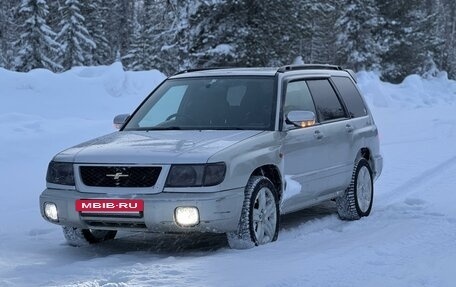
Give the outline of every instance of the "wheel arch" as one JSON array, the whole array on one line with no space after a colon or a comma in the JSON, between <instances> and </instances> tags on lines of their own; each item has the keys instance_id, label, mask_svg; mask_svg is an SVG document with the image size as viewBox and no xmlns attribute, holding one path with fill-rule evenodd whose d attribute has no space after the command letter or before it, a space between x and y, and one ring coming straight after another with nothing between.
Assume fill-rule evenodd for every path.
<instances>
[{"instance_id":1,"label":"wheel arch","mask_svg":"<svg viewBox=\"0 0 456 287\"><path fill-rule=\"evenodd\" d=\"M354 161L355 166L357 164L359 160L363 158L367 160L371 169L374 170L375 170L374 162L372 158L372 154L371 150L367 147L364 147L360 148L355 158L355 163Z\"/></svg>"},{"instance_id":2,"label":"wheel arch","mask_svg":"<svg viewBox=\"0 0 456 287\"><path fill-rule=\"evenodd\" d=\"M251 173L250 177L255 176L264 176L266 177L272 182L278 193L279 198L279 202L281 200L283 192L283 180L280 171L278 167L272 164L267 164L257 168Z\"/></svg>"}]
</instances>

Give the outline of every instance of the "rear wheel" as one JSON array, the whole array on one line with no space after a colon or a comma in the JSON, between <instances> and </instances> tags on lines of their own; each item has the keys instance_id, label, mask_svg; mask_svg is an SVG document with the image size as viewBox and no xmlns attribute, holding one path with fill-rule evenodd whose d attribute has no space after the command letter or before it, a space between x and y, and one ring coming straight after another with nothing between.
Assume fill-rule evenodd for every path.
<instances>
[{"instance_id":1,"label":"rear wheel","mask_svg":"<svg viewBox=\"0 0 456 287\"><path fill-rule=\"evenodd\" d=\"M340 218L346 220L356 220L362 217L368 216L371 212L373 200L373 186L372 171L367 160L366 159L362 159L355 165L350 185L346 190L343 195L336 199L338 213Z\"/></svg>"},{"instance_id":2,"label":"rear wheel","mask_svg":"<svg viewBox=\"0 0 456 287\"><path fill-rule=\"evenodd\" d=\"M118 231L106 230L84 229L64 226L63 229L64 236L70 246L81 246L98 243L108 240L114 239Z\"/></svg>"},{"instance_id":3,"label":"rear wheel","mask_svg":"<svg viewBox=\"0 0 456 287\"><path fill-rule=\"evenodd\" d=\"M227 235L229 246L234 249L245 249L275 241L278 237L279 225L279 206L277 193L274 186L270 180L263 176L255 176L250 178L245 191L245 199L237 232L228 233Z\"/></svg>"}]
</instances>

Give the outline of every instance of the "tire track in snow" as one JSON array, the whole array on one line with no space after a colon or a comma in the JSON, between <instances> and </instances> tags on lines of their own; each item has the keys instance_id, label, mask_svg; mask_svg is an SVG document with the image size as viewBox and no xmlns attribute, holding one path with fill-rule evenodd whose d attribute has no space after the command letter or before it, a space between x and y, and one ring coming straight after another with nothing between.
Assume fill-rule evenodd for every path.
<instances>
[{"instance_id":1,"label":"tire track in snow","mask_svg":"<svg viewBox=\"0 0 456 287\"><path fill-rule=\"evenodd\" d=\"M281 238L288 238L289 234L295 234L298 229L300 234L318 233L324 230L336 230L344 227L337 218L337 209L330 201L310 208L286 215L282 216ZM446 170L452 167L456 167L456 155L422 172L389 191L381 193L377 199L374 199L374 204L373 208L378 211L386 209L392 205L403 200L413 193L419 192L422 185L432 181L437 177L442 174L442 170Z\"/></svg>"},{"instance_id":2,"label":"tire track in snow","mask_svg":"<svg viewBox=\"0 0 456 287\"><path fill-rule=\"evenodd\" d=\"M424 171L408 180L397 187L389 191L380 194L381 196L377 202L385 206L390 205L399 201L408 195L415 193L420 186L433 180L441 174L443 170L456 166L456 155Z\"/></svg>"}]
</instances>

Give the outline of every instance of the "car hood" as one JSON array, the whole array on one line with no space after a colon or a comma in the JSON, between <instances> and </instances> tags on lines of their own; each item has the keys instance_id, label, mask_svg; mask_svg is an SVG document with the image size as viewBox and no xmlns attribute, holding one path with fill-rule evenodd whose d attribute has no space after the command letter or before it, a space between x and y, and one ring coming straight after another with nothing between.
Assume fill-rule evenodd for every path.
<instances>
[{"instance_id":1,"label":"car hood","mask_svg":"<svg viewBox=\"0 0 456 287\"><path fill-rule=\"evenodd\" d=\"M211 156L220 151L239 142L263 132L261 131L202 131L122 131L109 134L81 144L66 150L55 156L54 160L59 161L82 163L156 164L187 163L206 163Z\"/></svg>"}]
</instances>

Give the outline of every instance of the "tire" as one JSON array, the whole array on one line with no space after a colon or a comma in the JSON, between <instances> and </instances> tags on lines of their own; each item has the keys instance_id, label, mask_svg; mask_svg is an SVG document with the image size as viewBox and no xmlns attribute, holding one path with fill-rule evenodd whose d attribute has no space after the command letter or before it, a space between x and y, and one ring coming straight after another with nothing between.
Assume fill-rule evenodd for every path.
<instances>
[{"instance_id":1,"label":"tire","mask_svg":"<svg viewBox=\"0 0 456 287\"><path fill-rule=\"evenodd\" d=\"M373 186L372 171L367 160L366 159L362 159L355 165L350 185L345 191L344 194L336 199L336 203L339 217L343 220L357 220L370 214L373 202L373 194L374 190Z\"/></svg>"},{"instance_id":2,"label":"tire","mask_svg":"<svg viewBox=\"0 0 456 287\"><path fill-rule=\"evenodd\" d=\"M237 231L229 233L227 233L228 244L233 249L245 249L275 241L278 237L280 213L277 192L274 186L270 180L263 176L252 176L248 182L245 191L245 198Z\"/></svg>"},{"instance_id":3,"label":"tire","mask_svg":"<svg viewBox=\"0 0 456 287\"><path fill-rule=\"evenodd\" d=\"M85 229L63 226L63 232L64 236L69 245L77 247L84 246L91 244L96 244L108 240L114 239L118 231L106 230L101 230Z\"/></svg>"}]
</instances>

